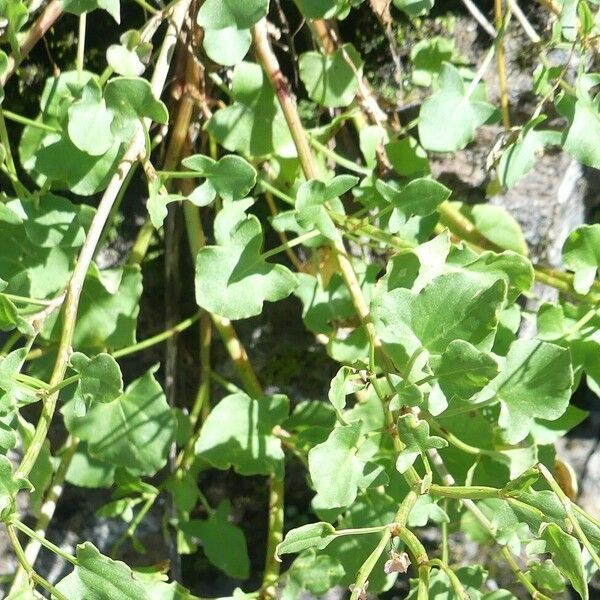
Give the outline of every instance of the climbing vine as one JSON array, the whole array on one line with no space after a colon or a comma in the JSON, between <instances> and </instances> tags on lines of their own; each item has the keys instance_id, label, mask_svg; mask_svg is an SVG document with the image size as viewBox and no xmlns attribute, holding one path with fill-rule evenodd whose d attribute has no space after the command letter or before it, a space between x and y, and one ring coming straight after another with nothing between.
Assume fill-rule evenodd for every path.
<instances>
[{"instance_id":1,"label":"climbing vine","mask_svg":"<svg viewBox=\"0 0 600 600\"><path fill-rule=\"evenodd\" d=\"M38 7L21 0L0 0L0 331L0 517L19 565L7 586L10 599L193 599L187 577L174 564L182 555L199 553L239 586L230 598L297 599L304 590L319 595L340 584L355 600L384 592L408 572L411 598L510 599L524 593L542 600L570 586L585 600L600 559L600 521L577 506L574 476L556 454L554 443L587 417L570 399L582 383L600 395L599 299L600 224L583 225L570 233L563 246L563 271L533 261L518 223L504 209L485 203L473 205L431 176L431 158L464 150L482 127L501 131L488 160L489 196L517 185L547 148L559 147L583 164L600 169L600 119L595 62L600 24L598 0L539 1L545 27L531 23L516 0L496 0L491 21L473 2L464 2L489 41L478 65L467 65L446 37L425 38L399 56L398 22L408 31L432 17L435 0L276 0L135 1L136 29L119 29L119 42L108 45L99 73L87 69L86 43L99 10L120 22L120 0L53 0ZM288 298L310 334L338 367L326 395L308 400L271 392L236 331L237 322L264 314L265 305ZM107 554L83 538L72 555L51 541L47 533L64 485L111 489L111 499L97 513L128 524ZM204 475L232 469L241 476L264 476L269 488L263 507L267 544L259 572L252 572L243 526L233 520L231 498L213 504L201 488ZM400 106L390 107L373 86L359 48L341 38L342 22L358 10L368 10L388 41ZM28 57L59 20L72 26L77 45L73 61L55 65L39 94L38 114L22 115L10 105L25 80ZM536 106L527 117L512 115L504 43L508 28L521 28L535 50L531 87ZM168 313L164 331L138 341L136 332L147 267L156 252L164 252ZM174 550L171 565L142 569L119 560L126 544L142 555L139 526L161 506L164 537ZM482 546L493 546L512 575L506 590L486 585L489 564L461 564L451 551L449 538L459 531ZM101 258L128 206L138 202L133 182L144 182L144 216L125 259L107 268ZM198 331L193 364L199 386L188 405L179 399L173 383L179 333ZM311 509L290 527L285 495L289 465L302 468ZM124 382L122 360L165 343L165 361ZM57 582L47 580L35 566L42 546L67 563L70 572ZM175 284L193 280L194 310L181 318ZM224 350L236 371L230 381L214 369L213 349ZM404 122L398 110L413 97L420 101L417 118ZM542 285L557 289L557 301L532 304ZM486 88L486 73L497 70L497 99ZM535 338L518 336L524 321L535 323ZM434 545L420 534L426 525L440 531ZM180 217L188 240L179 245L175 233ZM300 32L309 41L295 50Z\"/></svg>"}]
</instances>

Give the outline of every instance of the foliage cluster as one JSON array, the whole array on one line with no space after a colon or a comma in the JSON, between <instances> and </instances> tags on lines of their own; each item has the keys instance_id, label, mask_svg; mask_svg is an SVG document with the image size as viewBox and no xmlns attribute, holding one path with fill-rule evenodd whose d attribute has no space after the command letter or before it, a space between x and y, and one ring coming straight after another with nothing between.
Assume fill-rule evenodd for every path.
<instances>
[{"instance_id":1,"label":"foliage cluster","mask_svg":"<svg viewBox=\"0 0 600 600\"><path fill-rule=\"evenodd\" d=\"M434 8L434 0L299 0L283 3L260 0L174 0L167 5L138 0L140 24L106 49L106 66L100 74L86 70L85 40L96 10L105 10L119 23L120 0L52 0L38 11L22 0L0 0L3 49L0 53L0 97L19 78L21 63L59 17L78 24L76 63L48 77L35 116L20 115L0 103L0 162L4 186L0 204L0 329L5 333L0 354L0 516L19 562L8 597L23 600L48 595L56 599L166 600L195 597L160 568L135 569L116 559L125 540L143 554L137 529L160 498L168 498L174 509L165 514L165 537L173 538L179 555L199 552L240 586L230 598L297 599L303 590L319 595L336 585L346 586L355 600L386 591L406 571L412 576L408 598L508 600L524 592L544 600L570 586L586 600L589 582L600 565L600 521L577 506L568 470L555 455L554 443L587 416L569 401L582 380L600 396L600 280L600 224L581 226L570 234L563 248L564 272L533 264L518 224L503 209L485 204L469 206L431 176L430 157L465 149L480 128L503 122L490 164L490 193L516 185L547 147L558 146L584 164L600 169L600 75L591 69L600 31L599 0L543 0L548 29L538 33L514 0L496 0L494 25L479 15L492 39L481 64L471 69L445 37L428 38L413 47L398 80L407 98L416 89L424 98L415 122L400 124L393 111L385 112L365 76L359 49L341 39L337 24L355 10L370 10L392 38L394 17L410 26ZM232 323L262 314L265 302L277 302L294 294L305 325L339 365L326 397L303 401L265 392ZM197 312L149 339L135 340L143 277L153 239L169 241L176 212L183 212L192 263ZM198 483L202 474L230 469L244 476L265 475L269 484L267 551L257 592L242 583L252 575L243 528L232 521L230 499L211 506ZM111 488L113 497L98 514L129 523L109 558L85 540L72 556L45 537L63 483L88 488ZM162 342L173 345L176 335L192 327L199 329L198 390L191 406L181 406L159 382L156 365L124 387L119 360ZM511 124L503 40L508 27L522 27L536 49L532 89L538 104L526 121ZM97 259L126 203L135 201L127 188L135 176L147 182L147 217L124 264L101 270ZM482 545L495 545L514 576L510 589L489 589L485 564L455 565L447 539L457 530ZM307 522L290 530L285 523L285 471L291 460L302 465L312 500ZM280 46L293 42L288 25L296 20L315 43L294 59L299 81L295 91L280 69ZM41 545L73 565L70 573L54 585L35 570ZM211 348L221 342L236 367L237 382L225 381L211 367ZM535 297L534 281L558 289L559 300L524 310L525 299ZM303 126L294 92L318 106L318 127ZM483 81L488 68L499 72L500 101L491 103ZM38 523L30 528L16 506L18 494L27 494ZM419 537L422 526L439 527L440 547L426 548ZM535 319L537 337L519 339L522 320ZM48 432L59 420L67 434L51 446ZM10 142L6 121L19 125L18 145ZM567 49L565 64L551 62L553 49ZM167 85L173 91L168 107L161 98ZM264 249L276 235L281 244Z\"/></svg>"}]
</instances>

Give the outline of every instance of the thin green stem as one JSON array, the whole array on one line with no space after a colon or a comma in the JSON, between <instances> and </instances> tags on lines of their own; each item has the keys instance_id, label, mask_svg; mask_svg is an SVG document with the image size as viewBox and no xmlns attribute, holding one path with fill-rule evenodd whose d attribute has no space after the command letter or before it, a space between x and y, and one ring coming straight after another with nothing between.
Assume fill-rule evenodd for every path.
<instances>
[{"instance_id":1,"label":"thin green stem","mask_svg":"<svg viewBox=\"0 0 600 600\"><path fill-rule=\"evenodd\" d=\"M11 350L17 342L22 336L21 331L16 330L12 332L5 342L0 350L0 356L6 356Z\"/></svg>"},{"instance_id":2,"label":"thin green stem","mask_svg":"<svg viewBox=\"0 0 600 600\"><path fill-rule=\"evenodd\" d=\"M313 147L338 164L348 170L363 176L367 177L372 174L371 170L366 167L362 167L349 159L345 158L318 141L317 139L312 136L308 136L309 142Z\"/></svg>"},{"instance_id":3,"label":"thin green stem","mask_svg":"<svg viewBox=\"0 0 600 600\"><path fill-rule=\"evenodd\" d=\"M558 496L564 508L568 518L576 535L579 540L588 551L597 567L600 568L600 557L588 538L583 531L579 522L574 514L571 501L562 489L545 465L538 463L537 468L549 485L554 493Z\"/></svg>"},{"instance_id":4,"label":"thin green stem","mask_svg":"<svg viewBox=\"0 0 600 600\"><path fill-rule=\"evenodd\" d=\"M7 174L10 180L14 190L17 195L23 197L28 197L29 193L25 187L21 183L18 178L17 172L12 152L4 115L4 111L0 105L0 144L4 147L5 155L5 161L7 169Z\"/></svg>"},{"instance_id":5,"label":"thin green stem","mask_svg":"<svg viewBox=\"0 0 600 600\"><path fill-rule=\"evenodd\" d=\"M59 383L51 388L47 389L46 394L54 394L68 386L79 381L81 378L81 374L77 374L64 379Z\"/></svg>"},{"instance_id":6,"label":"thin green stem","mask_svg":"<svg viewBox=\"0 0 600 600\"><path fill-rule=\"evenodd\" d=\"M472 404L466 404L462 406L452 409L448 409L443 412L438 418L448 418L472 412L495 404L498 402L498 398L495 396L484 401Z\"/></svg>"},{"instance_id":7,"label":"thin green stem","mask_svg":"<svg viewBox=\"0 0 600 600\"><path fill-rule=\"evenodd\" d=\"M144 135L138 128L105 190L88 231L72 275L68 285L63 306L63 322L57 356L50 380L50 387L58 385L64 377L67 368L84 281L103 231L127 174L144 150ZM151 82L151 89L155 95L160 96L166 81L174 48L177 43L180 30L191 0L180 0L173 5L170 19ZM31 442L16 472L16 477L26 477L33 467L42 448L55 412L58 394L52 394L46 398ZM144 130L151 122L146 118Z\"/></svg>"},{"instance_id":8,"label":"thin green stem","mask_svg":"<svg viewBox=\"0 0 600 600\"><path fill-rule=\"evenodd\" d=\"M155 15L159 14L161 11L157 9L152 6L145 0L134 0L137 4L150 14Z\"/></svg>"},{"instance_id":9,"label":"thin green stem","mask_svg":"<svg viewBox=\"0 0 600 600\"><path fill-rule=\"evenodd\" d=\"M213 370L210 374L211 379L214 381L226 391L231 394L242 393L245 391L233 383L227 380L223 377L217 372Z\"/></svg>"},{"instance_id":10,"label":"thin green stem","mask_svg":"<svg viewBox=\"0 0 600 600\"><path fill-rule=\"evenodd\" d=\"M49 300L37 299L29 297L6 293L1 294L15 303L32 305L39 306L49 306L54 304L54 300Z\"/></svg>"},{"instance_id":11,"label":"thin green stem","mask_svg":"<svg viewBox=\"0 0 600 600\"><path fill-rule=\"evenodd\" d=\"M261 598L272 598L276 597L281 564L277 557L276 548L283 540L284 510L284 478L277 475L271 475L269 479L269 503L268 524L267 545L264 570L261 587Z\"/></svg>"},{"instance_id":12,"label":"thin green stem","mask_svg":"<svg viewBox=\"0 0 600 600\"><path fill-rule=\"evenodd\" d=\"M43 538L55 512L58 501L62 493L67 472L72 459L77 449L79 442L77 438L69 437L65 444L59 463L41 507L39 511L40 515L36 522L34 530ZM25 556L29 564L34 565L41 546L40 542L36 539L30 539L25 549ZM26 573L21 567L16 574L11 587L10 593L16 592L23 584Z\"/></svg>"},{"instance_id":13,"label":"thin green stem","mask_svg":"<svg viewBox=\"0 0 600 600\"><path fill-rule=\"evenodd\" d=\"M52 133L59 133L62 131L58 128L47 124L40 121L31 119L13 112L6 109L3 109L4 116L7 120L11 121L40 130L45 131Z\"/></svg>"},{"instance_id":14,"label":"thin green stem","mask_svg":"<svg viewBox=\"0 0 600 600\"><path fill-rule=\"evenodd\" d=\"M476 500L502 497L502 490L496 488L485 486L449 486L433 484L429 487L428 492L432 495L455 499L459 500L466 499Z\"/></svg>"},{"instance_id":15,"label":"thin green stem","mask_svg":"<svg viewBox=\"0 0 600 600\"><path fill-rule=\"evenodd\" d=\"M461 598L467 600L471 597L467 593L462 584L454 572L449 566L446 561L438 559L429 559L429 565L437 567L443 571L449 579L453 589L458 598Z\"/></svg>"},{"instance_id":16,"label":"thin green stem","mask_svg":"<svg viewBox=\"0 0 600 600\"><path fill-rule=\"evenodd\" d=\"M309 232L305 233L282 244L272 249L261 254L261 258L264 260L280 253L284 252L289 249L304 243L309 240L321 235L319 230L316 229Z\"/></svg>"},{"instance_id":17,"label":"thin green stem","mask_svg":"<svg viewBox=\"0 0 600 600\"><path fill-rule=\"evenodd\" d=\"M410 490L403 500L395 516L394 523L389 526L384 526L383 532L377 545L370 555L366 558L358 571L352 591L351 600L358 600L376 564L385 550L393 535L401 535L400 531L405 531L405 527L410 513L416 502L419 496L418 486ZM421 547L415 547L413 543L411 548L409 547L415 559L419 556Z\"/></svg>"},{"instance_id":18,"label":"thin green stem","mask_svg":"<svg viewBox=\"0 0 600 600\"><path fill-rule=\"evenodd\" d=\"M176 325L151 337L130 346L115 351L111 354L115 358L121 358L141 351L158 344L186 330L199 320L201 313L200 311L194 315L182 321Z\"/></svg>"},{"instance_id":19,"label":"thin green stem","mask_svg":"<svg viewBox=\"0 0 600 600\"><path fill-rule=\"evenodd\" d=\"M152 507L158 496L158 493L153 493L146 496L145 501L141 508L136 515L127 528L119 537L115 542L111 550L111 557L115 558L117 555L119 550L123 544L128 538L132 538L140 524L148 512Z\"/></svg>"},{"instance_id":20,"label":"thin green stem","mask_svg":"<svg viewBox=\"0 0 600 600\"><path fill-rule=\"evenodd\" d=\"M25 553L19 541L13 525L8 525L7 530L10 541L18 561L30 578L52 595L56 600L68 600L59 590L43 577L36 572L27 560Z\"/></svg>"},{"instance_id":21,"label":"thin green stem","mask_svg":"<svg viewBox=\"0 0 600 600\"><path fill-rule=\"evenodd\" d=\"M499 544L503 556L518 580L536 600L552 600L539 591L526 576L515 560L510 551L505 544L497 542L496 537L497 532L496 528L479 508L472 500L466 499L464 504L480 523L492 538Z\"/></svg>"},{"instance_id":22,"label":"thin green stem","mask_svg":"<svg viewBox=\"0 0 600 600\"><path fill-rule=\"evenodd\" d=\"M264 177L259 177L258 182L264 189L268 191L274 196L278 198L287 204L293 207L295 206L295 200L290 196L273 185Z\"/></svg>"}]
</instances>

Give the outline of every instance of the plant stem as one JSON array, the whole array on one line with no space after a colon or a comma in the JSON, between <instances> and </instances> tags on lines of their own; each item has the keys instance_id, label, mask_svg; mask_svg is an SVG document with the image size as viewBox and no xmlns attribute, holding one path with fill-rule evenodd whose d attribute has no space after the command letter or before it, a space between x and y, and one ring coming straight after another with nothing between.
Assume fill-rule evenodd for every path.
<instances>
[{"instance_id":1,"label":"plant stem","mask_svg":"<svg viewBox=\"0 0 600 600\"><path fill-rule=\"evenodd\" d=\"M139 352L162 342L186 330L199 320L201 313L200 311L194 315L182 321L176 325L166 330L130 346L115 351L111 354L115 358L120 358Z\"/></svg>"},{"instance_id":2,"label":"plant stem","mask_svg":"<svg viewBox=\"0 0 600 600\"><path fill-rule=\"evenodd\" d=\"M461 0L465 6L469 11L473 17L479 24L492 38L496 38L496 31L494 27L488 20L473 1L474 0Z\"/></svg>"},{"instance_id":3,"label":"plant stem","mask_svg":"<svg viewBox=\"0 0 600 600\"><path fill-rule=\"evenodd\" d=\"M78 382L81 378L81 374L77 374L64 379L60 383L50 388L45 392L48 394L54 394L74 383Z\"/></svg>"},{"instance_id":4,"label":"plant stem","mask_svg":"<svg viewBox=\"0 0 600 600\"><path fill-rule=\"evenodd\" d=\"M158 494L148 494L143 505L127 528L119 537L115 542L110 553L112 558L115 559L120 548L127 539L133 537L138 527L148 512L152 507L157 498Z\"/></svg>"},{"instance_id":5,"label":"plant stem","mask_svg":"<svg viewBox=\"0 0 600 600\"><path fill-rule=\"evenodd\" d=\"M12 525L24 533L30 538L38 541L43 546L50 550L55 554L74 565L77 565L77 559L73 556L60 548L35 531L30 528L18 519L15 517L10 520L10 525Z\"/></svg>"},{"instance_id":6,"label":"plant stem","mask_svg":"<svg viewBox=\"0 0 600 600\"><path fill-rule=\"evenodd\" d=\"M292 248L318 236L322 234L316 229L303 234L302 234L297 237L282 244L272 249L261 254L260 258L264 260Z\"/></svg>"},{"instance_id":7,"label":"plant stem","mask_svg":"<svg viewBox=\"0 0 600 600\"><path fill-rule=\"evenodd\" d=\"M369 176L372 174L370 168L362 167L349 159L343 157L325 145L321 143L315 138L313 136L309 136L309 141L312 146L341 166L351 171L363 176Z\"/></svg>"},{"instance_id":8,"label":"plant stem","mask_svg":"<svg viewBox=\"0 0 600 600\"><path fill-rule=\"evenodd\" d=\"M496 49L497 67L500 91L500 102L503 125L507 132L510 128L509 103L507 78L506 71L506 61L504 43L504 30L503 23L504 19L503 10L503 0L494 0L495 26L498 33L496 40Z\"/></svg>"},{"instance_id":9,"label":"plant stem","mask_svg":"<svg viewBox=\"0 0 600 600\"><path fill-rule=\"evenodd\" d=\"M53 301L49 300L36 299L28 297L11 294L3 293L2 295L14 302L24 304L42 306L47 306L52 305Z\"/></svg>"},{"instance_id":10,"label":"plant stem","mask_svg":"<svg viewBox=\"0 0 600 600\"><path fill-rule=\"evenodd\" d=\"M59 590L43 577L36 572L27 560L23 549L19 541L13 525L8 525L7 530L10 541L18 561L20 565L31 579L51 594L57 600L68 600Z\"/></svg>"},{"instance_id":11,"label":"plant stem","mask_svg":"<svg viewBox=\"0 0 600 600\"><path fill-rule=\"evenodd\" d=\"M63 307L63 325L56 360L50 380L50 387L58 385L64 377L69 359L79 303L86 275L105 225L111 213L112 208L127 174L140 155L144 151L145 141L143 132L138 128L116 171L112 177L103 195L89 229L67 289ZM152 91L159 97L168 74L172 51L177 41L178 34L191 0L179 0L173 7L170 20L151 83ZM44 442L55 411L58 394L54 393L46 398L31 442L16 472L16 477L26 477L33 467ZM149 126L150 122L147 118L145 128Z\"/></svg>"},{"instance_id":12,"label":"plant stem","mask_svg":"<svg viewBox=\"0 0 600 600\"><path fill-rule=\"evenodd\" d=\"M277 593L277 584L280 572L280 563L277 557L276 552L277 545L283 540L284 510L284 478L277 475L271 475L269 479L270 486L269 493L268 534L267 541L266 560L261 587L261 598L275 598Z\"/></svg>"},{"instance_id":13,"label":"plant stem","mask_svg":"<svg viewBox=\"0 0 600 600\"><path fill-rule=\"evenodd\" d=\"M442 570L443 570L446 575L449 579L453 589L455 593L458 597L467 600L471 599L467 593L462 584L454 572L448 565L445 561L438 559L430 559L428 563L432 566L436 566Z\"/></svg>"},{"instance_id":14,"label":"plant stem","mask_svg":"<svg viewBox=\"0 0 600 600\"><path fill-rule=\"evenodd\" d=\"M558 496L564 508L568 518L579 540L588 551L597 567L600 568L600 557L580 526L579 522L573 512L572 503L545 465L538 463L537 468L549 485L554 493Z\"/></svg>"},{"instance_id":15,"label":"plant stem","mask_svg":"<svg viewBox=\"0 0 600 600\"><path fill-rule=\"evenodd\" d=\"M417 501L419 494L416 489L411 489L403 500L396 514L393 524L385 528L376 547L372 552L365 560L358 571L350 600L358 600L361 593L364 589L370 575L381 556L385 550L392 537L392 534L404 528L411 511Z\"/></svg>"},{"instance_id":16,"label":"plant stem","mask_svg":"<svg viewBox=\"0 0 600 600\"><path fill-rule=\"evenodd\" d=\"M18 55L11 54L8 58L6 69L0 76L0 87L5 86L7 81L14 73L19 64L24 60L31 50L63 13L63 4L61 0L51 0L43 12L27 32L23 38L20 46Z\"/></svg>"},{"instance_id":17,"label":"plant stem","mask_svg":"<svg viewBox=\"0 0 600 600\"><path fill-rule=\"evenodd\" d=\"M5 119L27 126L52 133L60 133L60 129L47 124L40 121L34 120L5 109L3 107L2 111L4 115Z\"/></svg>"},{"instance_id":18,"label":"plant stem","mask_svg":"<svg viewBox=\"0 0 600 600\"><path fill-rule=\"evenodd\" d=\"M438 496L460 500L467 499L477 500L481 499L498 498L502 497L502 492L500 489L486 486L469 486L441 485L433 484L428 488L428 493Z\"/></svg>"},{"instance_id":19,"label":"plant stem","mask_svg":"<svg viewBox=\"0 0 600 600\"><path fill-rule=\"evenodd\" d=\"M77 47L76 64L76 68L78 76L79 81L81 81L82 72L83 72L85 53L85 48L86 26L87 16L85 12L79 16L79 25Z\"/></svg>"},{"instance_id":20,"label":"plant stem","mask_svg":"<svg viewBox=\"0 0 600 600\"><path fill-rule=\"evenodd\" d=\"M293 98L289 90L288 84L280 69L278 61L270 46L267 29L267 22L264 18L252 28L253 44L258 58L264 69L276 94L296 148L303 171L307 179L318 179L318 168L301 121ZM392 370L391 362L387 356L379 339L371 317L368 304L363 294L351 260L341 239L331 241L332 249L336 256L341 273L351 297L355 310L367 335L374 354L379 354L388 372ZM418 479L418 475L414 469L406 472L405 476L410 486L414 485ZM391 428L395 427L392 416L388 414L387 418L388 424Z\"/></svg>"},{"instance_id":21,"label":"plant stem","mask_svg":"<svg viewBox=\"0 0 600 600\"><path fill-rule=\"evenodd\" d=\"M295 208L295 202L294 198L283 192L271 184L267 179L263 177L259 177L258 182L263 188L271 193L276 197L280 199L289 205Z\"/></svg>"},{"instance_id":22,"label":"plant stem","mask_svg":"<svg viewBox=\"0 0 600 600\"><path fill-rule=\"evenodd\" d=\"M518 580L536 600L552 600L537 590L537 589L526 576L515 560L507 546L501 543L496 540L496 529L486 516L472 500L465 499L464 504L476 518L500 547L503 556Z\"/></svg>"},{"instance_id":23,"label":"plant stem","mask_svg":"<svg viewBox=\"0 0 600 600\"><path fill-rule=\"evenodd\" d=\"M65 444L65 448L43 503L40 509L40 515L35 525L35 531L39 537L45 538L46 531L54 515L58 500L62 494L64 483L69 466L78 446L79 442L78 438L69 437ZM31 538L25 548L24 554L28 564L33 566L35 562L42 544L38 539ZM11 587L10 593L16 592L23 584L26 573L22 566L17 571Z\"/></svg>"}]
</instances>

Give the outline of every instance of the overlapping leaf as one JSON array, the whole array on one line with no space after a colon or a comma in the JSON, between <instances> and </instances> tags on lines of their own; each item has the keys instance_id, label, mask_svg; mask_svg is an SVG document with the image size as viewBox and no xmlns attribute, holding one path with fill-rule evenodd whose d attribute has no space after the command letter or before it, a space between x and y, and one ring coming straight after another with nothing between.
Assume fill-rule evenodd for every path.
<instances>
[{"instance_id":1,"label":"overlapping leaf","mask_svg":"<svg viewBox=\"0 0 600 600\"><path fill-rule=\"evenodd\" d=\"M245 394L239 393L225 397L214 407L203 426L195 448L196 454L218 469L226 469L232 466L240 473L244 475L281 473L283 468L283 452L280 441L271 431L287 417L288 409L288 398L282 395L278 395L258 400L251 398Z\"/></svg>"},{"instance_id":2,"label":"overlapping leaf","mask_svg":"<svg viewBox=\"0 0 600 600\"><path fill-rule=\"evenodd\" d=\"M67 414L67 426L72 433L87 443L90 454L100 460L118 466L126 467L130 472L142 475L152 475L166 464L169 447L174 438L176 425L173 413L166 401L163 391L153 375L155 367L128 386L123 395L110 402L94 404L84 417Z\"/></svg>"},{"instance_id":3,"label":"overlapping leaf","mask_svg":"<svg viewBox=\"0 0 600 600\"><path fill-rule=\"evenodd\" d=\"M196 274L195 281L196 301L200 307L230 319L241 319L260 314L265 301L273 302L288 296L297 287L297 279L286 267L265 261L260 254L263 241L261 224L255 216L249 216L235 227L231 234L229 244L221 246L208 246L201 249L196 258Z\"/></svg>"}]
</instances>

